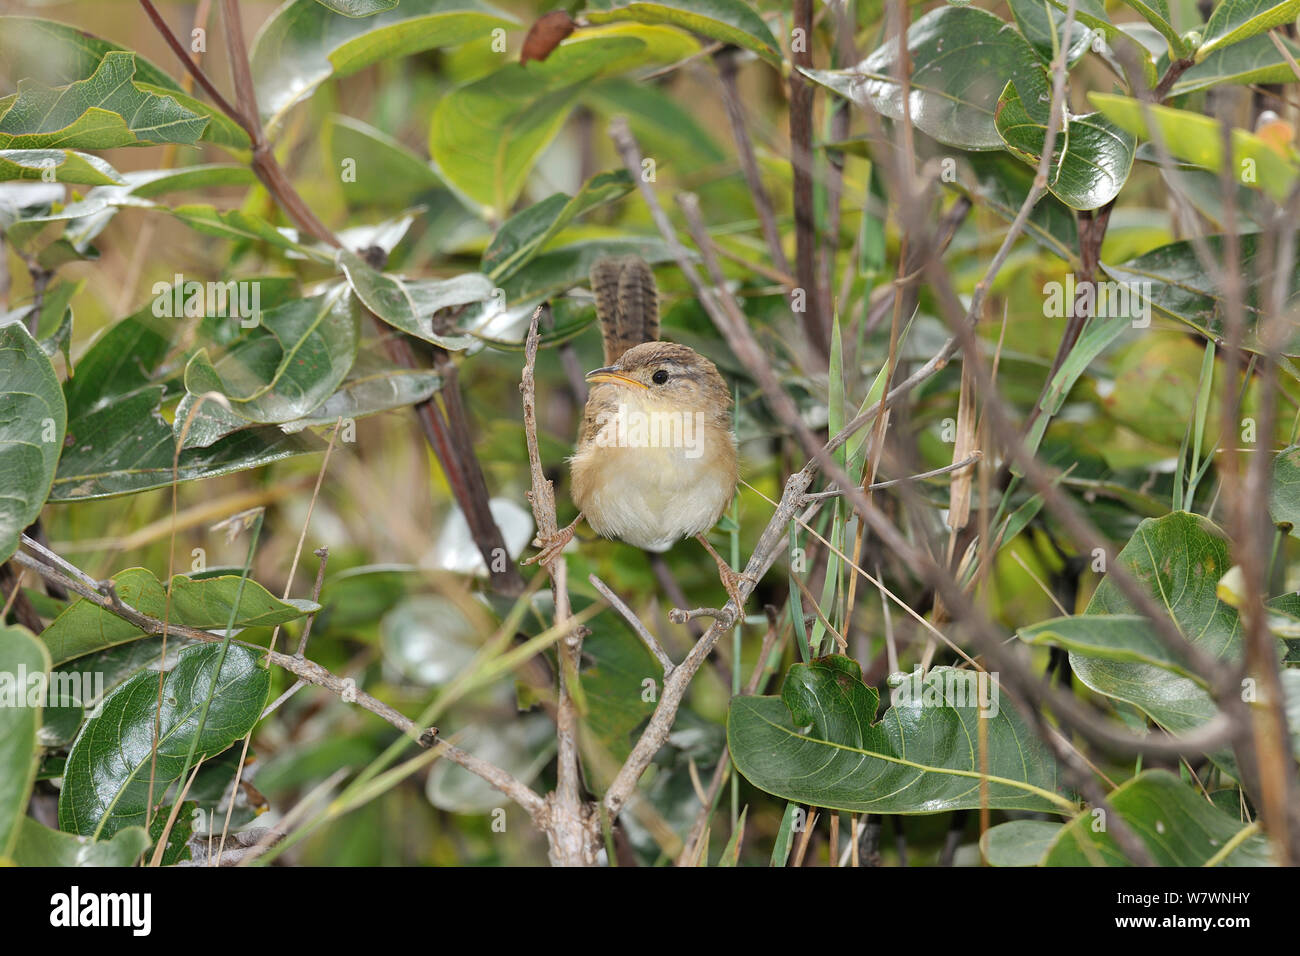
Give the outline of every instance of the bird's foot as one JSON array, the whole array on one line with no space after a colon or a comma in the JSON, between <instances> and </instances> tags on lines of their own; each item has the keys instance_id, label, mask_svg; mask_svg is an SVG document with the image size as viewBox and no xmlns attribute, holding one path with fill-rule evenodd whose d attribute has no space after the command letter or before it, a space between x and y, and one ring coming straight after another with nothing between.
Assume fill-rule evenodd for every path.
<instances>
[{"instance_id":1,"label":"bird's foot","mask_svg":"<svg viewBox=\"0 0 1300 956\"><path fill-rule=\"evenodd\" d=\"M541 549L539 553L521 562L525 566L538 563L548 568L555 558L559 556L575 535L575 529L584 516L580 513L571 524L544 539L540 536L534 539L533 544Z\"/></svg>"},{"instance_id":2,"label":"bird's foot","mask_svg":"<svg viewBox=\"0 0 1300 956\"><path fill-rule=\"evenodd\" d=\"M743 614L745 599L741 593L740 586L742 582L749 582L751 587L756 586L757 580L751 576L734 570L729 565L713 547L702 533L695 536L714 560L717 565L721 584L737 610L737 614Z\"/></svg>"}]
</instances>

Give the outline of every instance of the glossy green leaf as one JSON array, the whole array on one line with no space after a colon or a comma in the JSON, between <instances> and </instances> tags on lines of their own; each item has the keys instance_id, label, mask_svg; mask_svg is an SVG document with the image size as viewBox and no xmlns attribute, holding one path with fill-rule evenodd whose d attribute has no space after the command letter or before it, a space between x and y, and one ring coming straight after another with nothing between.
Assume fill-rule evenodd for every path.
<instances>
[{"instance_id":1,"label":"glossy green leaf","mask_svg":"<svg viewBox=\"0 0 1300 956\"><path fill-rule=\"evenodd\" d=\"M178 191L206 189L222 186L251 185L257 182L256 176L249 167L235 164L217 164L213 163L183 167L176 169L163 169L135 172L126 175L132 186L130 195L147 199Z\"/></svg>"},{"instance_id":2,"label":"glossy green leaf","mask_svg":"<svg viewBox=\"0 0 1300 956\"><path fill-rule=\"evenodd\" d=\"M198 578L174 575L169 614L165 587L151 572L143 568L130 568L116 574L112 579L121 600L144 614L202 630L225 631L242 578L235 574ZM144 637L145 632L92 602L79 598L66 608L41 635L55 665ZM235 616L235 628L274 626L298 618L319 608L313 602L295 599L283 602L254 581L245 580Z\"/></svg>"},{"instance_id":3,"label":"glossy green leaf","mask_svg":"<svg viewBox=\"0 0 1300 956\"><path fill-rule=\"evenodd\" d=\"M538 156L556 136L586 84L603 74L630 67L643 59L647 46L643 40L629 36L612 36L561 44L544 62L509 63L485 77L463 86L441 99L433 111L429 136L429 152L449 184L496 216L503 216L517 199Z\"/></svg>"},{"instance_id":4,"label":"glossy green leaf","mask_svg":"<svg viewBox=\"0 0 1300 956\"><path fill-rule=\"evenodd\" d=\"M444 328L434 324L434 314L442 309L484 301L493 295L493 284L486 276L471 273L444 280L411 280L372 269L355 253L343 249L338 255L338 261L355 293L362 303L383 321L414 336L452 350L461 350L472 344L474 340L455 326Z\"/></svg>"},{"instance_id":5,"label":"glossy green leaf","mask_svg":"<svg viewBox=\"0 0 1300 956\"><path fill-rule=\"evenodd\" d=\"M1015 220L1034 179L1034 172L1023 163L1011 158L1007 153L971 153L966 157L974 174L973 179L961 175L953 185L978 204L986 207L1009 224ZM1067 262L1077 259L1078 233L1076 220L1072 210L1048 192L1035 205L1025 226L1025 233L1043 248Z\"/></svg>"},{"instance_id":6,"label":"glossy green leaf","mask_svg":"<svg viewBox=\"0 0 1300 956\"><path fill-rule=\"evenodd\" d=\"M293 236L269 223L260 217L237 209L219 210L208 204L187 204L169 208L169 212L201 233L238 241L256 241L265 242L279 249L327 263L330 259L325 253L299 243Z\"/></svg>"},{"instance_id":7,"label":"glossy green leaf","mask_svg":"<svg viewBox=\"0 0 1300 956\"><path fill-rule=\"evenodd\" d=\"M6 627L0 622L0 857L8 856L13 848L25 814L39 759L37 737L42 715L44 678L50 667L50 657L42 643L23 627Z\"/></svg>"},{"instance_id":8,"label":"glossy green leaf","mask_svg":"<svg viewBox=\"0 0 1300 956\"><path fill-rule=\"evenodd\" d=\"M1273 3L1268 0L1220 0L1202 31L1202 44L1196 52L1196 58L1198 62L1216 50L1242 41L1295 19L1300 9L1300 0L1284 0L1280 3Z\"/></svg>"},{"instance_id":9,"label":"glossy green leaf","mask_svg":"<svg viewBox=\"0 0 1300 956\"><path fill-rule=\"evenodd\" d=\"M751 5L740 0L658 0L658 2L632 2L605 9L591 9L586 12L588 22L601 23L628 19L649 24L670 24L713 39L750 50L772 65L780 67L782 60L781 49L764 20Z\"/></svg>"},{"instance_id":10,"label":"glossy green leaf","mask_svg":"<svg viewBox=\"0 0 1300 956\"><path fill-rule=\"evenodd\" d=\"M1053 33L1058 44L1063 42L1062 32L1065 20L1065 13L1041 0L1009 0L1008 6L1022 34L1039 54L1044 62L1050 62L1054 55ZM1076 18L1071 40L1068 46L1068 62L1072 65L1089 50L1091 42L1091 32L1087 25Z\"/></svg>"},{"instance_id":11,"label":"glossy green leaf","mask_svg":"<svg viewBox=\"0 0 1300 956\"><path fill-rule=\"evenodd\" d=\"M1130 175L1136 144L1134 137L1111 123L1101 114L1074 115L1067 112L1062 127L1057 131L1048 178L1048 189L1064 203L1077 211L1096 209L1114 200ZM1015 84L1008 83L998 104L995 122L998 133L1011 153L1037 170L1046 140L1048 110L1039 103L1025 104ZM1039 90L1045 92L1049 87L1044 73Z\"/></svg>"},{"instance_id":12,"label":"glossy green leaf","mask_svg":"<svg viewBox=\"0 0 1300 956\"><path fill-rule=\"evenodd\" d=\"M441 376L433 370L397 368L363 356L359 358L348 378L327 400L308 415L280 425L283 431L290 433L312 426L333 426L338 419L353 420L423 402L432 396L442 385Z\"/></svg>"},{"instance_id":13,"label":"glossy green leaf","mask_svg":"<svg viewBox=\"0 0 1300 956\"><path fill-rule=\"evenodd\" d=\"M487 35L494 29L515 27L513 17L477 0L408 0L374 15L357 18L338 15L315 0L294 0L281 6L261 28L252 43L250 59L260 107L267 122L276 123L290 107L311 95L319 85L333 76L346 76L381 60L391 60L434 48L455 46Z\"/></svg>"},{"instance_id":14,"label":"glossy green leaf","mask_svg":"<svg viewBox=\"0 0 1300 956\"><path fill-rule=\"evenodd\" d=\"M981 848L990 865L1000 867L1037 866L1064 825L1058 822L1035 820L1013 820L995 826L986 831L981 839Z\"/></svg>"},{"instance_id":15,"label":"glossy green leaf","mask_svg":"<svg viewBox=\"0 0 1300 956\"><path fill-rule=\"evenodd\" d=\"M49 494L63 445L67 416L63 395L49 358L20 322L0 326L0 561L7 560L17 548L21 533L37 518Z\"/></svg>"},{"instance_id":16,"label":"glossy green leaf","mask_svg":"<svg viewBox=\"0 0 1300 956\"><path fill-rule=\"evenodd\" d=\"M1277 48L1269 35L1259 35L1243 42L1220 48L1206 56L1180 76L1170 92L1175 96L1225 83L1248 84L1294 83L1296 75L1290 63ZM1291 53L1293 58L1300 58L1300 45L1279 34L1274 34Z\"/></svg>"},{"instance_id":17,"label":"glossy green leaf","mask_svg":"<svg viewBox=\"0 0 1300 956\"><path fill-rule=\"evenodd\" d=\"M127 827L118 831L110 839L98 840L49 828L31 817L23 818L12 857L19 866L50 867L129 867L134 865L153 842L142 826Z\"/></svg>"},{"instance_id":18,"label":"glossy green leaf","mask_svg":"<svg viewBox=\"0 0 1300 956\"><path fill-rule=\"evenodd\" d=\"M384 11L389 10L398 5L398 0L316 0L330 10L341 15L356 18L368 17Z\"/></svg>"},{"instance_id":19,"label":"glossy green leaf","mask_svg":"<svg viewBox=\"0 0 1300 956\"><path fill-rule=\"evenodd\" d=\"M1266 839L1258 834L1246 836L1237 846L1229 848L1247 825L1215 807L1196 788L1164 770L1146 770L1108 794L1111 807L1144 844L1158 867L1218 865L1227 866L1270 866L1270 853ZM1098 827L1095 813L1086 810L1060 830L1041 863L1046 866L1132 866L1107 827Z\"/></svg>"},{"instance_id":20,"label":"glossy green leaf","mask_svg":"<svg viewBox=\"0 0 1300 956\"><path fill-rule=\"evenodd\" d=\"M1147 106L1164 144L1171 155L1215 172L1221 172L1225 157L1222 149L1221 122L1209 116L1164 106ZM1232 145L1231 168L1236 179L1244 185L1263 190L1280 204L1285 201L1300 174L1300 168L1292 158L1283 155L1267 141L1245 130L1233 129L1231 133ZM1151 138L1142 103L1135 99L1112 94L1090 93L1089 98L1113 123L1135 135Z\"/></svg>"},{"instance_id":21,"label":"glossy green leaf","mask_svg":"<svg viewBox=\"0 0 1300 956\"><path fill-rule=\"evenodd\" d=\"M60 829L99 838L145 822L151 775L156 800L180 775L194 737L202 704L211 691L212 700L197 748L197 755L213 756L244 736L258 722L270 685L270 673L261 665L259 652L236 645L227 648L219 672L220 645L187 648L164 678L159 709L158 677L143 671L117 689L104 704L102 714L87 721L69 753L59 804ZM151 755L156 718L160 729L156 760Z\"/></svg>"},{"instance_id":22,"label":"glossy green leaf","mask_svg":"<svg viewBox=\"0 0 1300 956\"><path fill-rule=\"evenodd\" d=\"M192 418L191 413L198 396L214 392L224 396L237 423L278 424L302 418L322 404L343 383L355 360L359 336L359 311L356 300L342 284L326 294L293 301L261 313L261 322L214 360L204 348L190 359L184 375L188 394L176 411L177 432L187 420L192 423L184 447L206 447L226 433L222 428L211 428L213 420L204 415L222 407L214 402L204 402Z\"/></svg>"},{"instance_id":23,"label":"glossy green leaf","mask_svg":"<svg viewBox=\"0 0 1300 956\"><path fill-rule=\"evenodd\" d=\"M494 281L499 282L519 269L568 224L589 210L623 197L634 188L629 174L624 170L599 173L587 181L575 196L557 193L516 214L504 223L483 255L481 269Z\"/></svg>"},{"instance_id":24,"label":"glossy green leaf","mask_svg":"<svg viewBox=\"0 0 1300 956\"><path fill-rule=\"evenodd\" d=\"M135 64L134 84L143 92L172 98L183 109L207 118L201 139L232 150L248 149L250 145L248 137L241 127L217 108L190 95L167 73L140 55L69 24L32 17L0 16L0 61L13 79L32 78L48 86L62 86L92 77L108 53L119 52L133 55Z\"/></svg>"},{"instance_id":25,"label":"glossy green leaf","mask_svg":"<svg viewBox=\"0 0 1300 956\"><path fill-rule=\"evenodd\" d=\"M645 700L645 680L652 680L661 691L663 678L662 668L637 637L621 624L606 623L607 615L591 621L593 631L584 641L583 651L582 688L589 704L583 726L610 756L620 763L625 760L636 740L636 731L654 710L655 700ZM588 785L599 786L601 793L608 780L593 781L589 771Z\"/></svg>"},{"instance_id":26,"label":"glossy green leaf","mask_svg":"<svg viewBox=\"0 0 1300 956\"><path fill-rule=\"evenodd\" d=\"M125 183L120 174L99 157L69 149L0 149L0 181L19 180L41 180L53 176L56 182L90 185L118 185Z\"/></svg>"},{"instance_id":27,"label":"glossy green leaf","mask_svg":"<svg viewBox=\"0 0 1300 956\"><path fill-rule=\"evenodd\" d=\"M1204 517L1177 511L1162 518L1144 520L1114 560L1119 561L1166 612L1178 629L1206 655L1231 662L1239 657L1241 642L1237 611L1217 598L1217 584L1231 566L1227 544L1218 528ZM1168 659L1168 652L1155 648L1155 638L1143 635L1131 617L1136 611L1109 575L1102 580L1083 614L1085 622L1070 626L1070 662L1076 677L1095 692L1135 705L1171 733L1183 733L1201 725L1215 714L1216 708L1208 692L1197 681L1152 662ZM1088 618L1101 615L1103 622L1094 629ZM1043 640L1059 623L1049 622ZM1127 641L1125 650L1116 649Z\"/></svg>"},{"instance_id":28,"label":"glossy green leaf","mask_svg":"<svg viewBox=\"0 0 1300 956\"><path fill-rule=\"evenodd\" d=\"M1293 536L1300 536L1300 445L1292 445L1278 453L1273 462L1272 476L1269 499L1269 509L1274 522L1283 527Z\"/></svg>"},{"instance_id":29,"label":"glossy green leaf","mask_svg":"<svg viewBox=\"0 0 1300 956\"><path fill-rule=\"evenodd\" d=\"M918 19L908 31L907 45L912 67L908 106L913 125L944 144L972 150L1000 149L1003 145L993 119L1000 96L1009 81L1019 87L1037 84L1042 65L1030 44L1005 22L987 11L967 6L943 6ZM865 108L873 108L896 121L903 118L902 90L894 78L899 44L892 38L854 68L840 71L802 70L808 77Z\"/></svg>"},{"instance_id":30,"label":"glossy green leaf","mask_svg":"<svg viewBox=\"0 0 1300 956\"><path fill-rule=\"evenodd\" d=\"M428 162L388 135L358 120L345 116L333 115L326 123L324 133L333 161L333 168L340 169L342 161L351 160L355 165L356 176L339 184L348 203L378 206L393 210L406 209L429 191L445 189L442 179Z\"/></svg>"},{"instance_id":31,"label":"glossy green leaf","mask_svg":"<svg viewBox=\"0 0 1300 956\"><path fill-rule=\"evenodd\" d=\"M1106 12L1104 0L1076 0L1075 20L1094 30L1100 31L1112 49L1120 51L1119 60L1137 62L1148 87L1154 88L1158 81L1158 73L1150 51L1145 45L1123 29L1111 22ZM1049 0L1063 14L1068 8L1068 0Z\"/></svg>"},{"instance_id":32,"label":"glossy green leaf","mask_svg":"<svg viewBox=\"0 0 1300 956\"><path fill-rule=\"evenodd\" d=\"M1204 270L1190 240L1166 245L1119 265L1103 265L1110 278L1128 283L1128 288L1148 301L1155 310L1187 325L1206 337L1217 341L1223 334L1224 292ZM1247 331L1242 345L1249 351L1264 351L1257 337L1257 328L1262 318L1261 297L1270 294L1269 285L1262 277L1263 270L1255 265L1262 254L1258 235L1247 233L1238 238L1239 262L1225 267L1236 269L1244 279L1243 304ZM1209 236L1201 240L1214 258L1224 268L1225 250L1222 236ZM1300 268L1295 268L1286 290L1285 306L1289 308L1300 295ZM1300 348L1300 336L1295 335L1283 348L1290 355Z\"/></svg>"},{"instance_id":33,"label":"glossy green leaf","mask_svg":"<svg viewBox=\"0 0 1300 956\"><path fill-rule=\"evenodd\" d=\"M861 681L860 665L848 657L830 656L790 667L780 697L734 697L728 717L728 743L737 769L755 786L788 800L852 812L895 813L928 813L981 806L981 766L976 721L988 720L988 806L1061 812L1072 804L1058 793L1056 764L1049 751L1004 700L994 713L990 705L982 717L976 673L943 667L934 668L924 677L913 673L895 691L895 704L875 723L879 695ZM991 685L985 685L984 703L994 703Z\"/></svg>"},{"instance_id":34,"label":"glossy green leaf","mask_svg":"<svg viewBox=\"0 0 1300 956\"><path fill-rule=\"evenodd\" d=\"M1186 46L1181 36L1172 26L1170 12L1167 0L1123 0L1127 5L1138 12L1150 25L1156 29L1167 42L1171 58L1179 58L1186 54Z\"/></svg>"},{"instance_id":35,"label":"glossy green leaf","mask_svg":"<svg viewBox=\"0 0 1300 956\"><path fill-rule=\"evenodd\" d=\"M1059 646L1079 655L1117 662L1139 662L1153 665L1172 671L1195 681L1195 676L1187 670L1185 658L1176 655L1156 637L1146 619L1139 615L1098 613L1061 617L1017 630L1017 635L1028 644Z\"/></svg>"},{"instance_id":36,"label":"glossy green leaf","mask_svg":"<svg viewBox=\"0 0 1300 956\"><path fill-rule=\"evenodd\" d=\"M143 91L132 83L136 68L134 53L108 52L92 76L61 88L48 88L29 81L20 82L18 94L0 119L0 149L80 148L99 149L142 143L195 143L200 137L208 119L184 108L175 99Z\"/></svg>"}]
</instances>

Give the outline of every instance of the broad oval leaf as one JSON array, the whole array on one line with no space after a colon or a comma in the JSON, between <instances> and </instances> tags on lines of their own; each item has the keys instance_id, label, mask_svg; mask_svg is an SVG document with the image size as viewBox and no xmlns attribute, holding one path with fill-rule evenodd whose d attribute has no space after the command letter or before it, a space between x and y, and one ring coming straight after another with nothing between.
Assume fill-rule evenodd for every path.
<instances>
[{"instance_id":1,"label":"broad oval leaf","mask_svg":"<svg viewBox=\"0 0 1300 956\"><path fill-rule=\"evenodd\" d=\"M229 622L236 595L241 594L234 626L238 628L279 625L319 609L313 602L296 599L285 601L276 598L257 582L245 578L240 592L240 575L228 574L210 577L194 578L181 575L173 576L170 622L204 630L223 631ZM101 650L145 637L145 631L87 600L80 597L57 616L41 635L55 665ZM166 589L152 572L144 568L130 568L115 574L112 579L121 600L142 613L161 620L169 616Z\"/></svg>"},{"instance_id":2,"label":"broad oval leaf","mask_svg":"<svg viewBox=\"0 0 1300 956\"><path fill-rule=\"evenodd\" d=\"M1300 536L1300 445L1292 445L1278 453L1273 462L1272 477L1270 486L1269 509L1274 522L1283 527L1293 536Z\"/></svg>"},{"instance_id":3,"label":"broad oval leaf","mask_svg":"<svg viewBox=\"0 0 1300 956\"><path fill-rule=\"evenodd\" d=\"M1225 161L1220 122L1209 116L1165 106L1147 105L1151 119L1158 126L1163 143L1171 155L1218 173ZM1285 202L1300 175L1300 166L1267 141L1244 130L1231 130L1232 147L1231 166L1236 179L1245 185L1262 190L1280 204ZM1151 134L1143 104L1132 98L1112 94L1088 93L1089 100L1116 125L1132 134L1149 138ZM1235 175L1239 170L1250 170L1250 175Z\"/></svg>"},{"instance_id":4,"label":"broad oval leaf","mask_svg":"<svg viewBox=\"0 0 1300 956\"><path fill-rule=\"evenodd\" d=\"M10 855L25 815L29 796L35 777L39 755L37 736L41 723L44 681L50 666L50 657L43 644L26 629L18 627L6 627L0 624L0 858Z\"/></svg>"},{"instance_id":5,"label":"broad oval leaf","mask_svg":"<svg viewBox=\"0 0 1300 956\"><path fill-rule=\"evenodd\" d=\"M983 834L980 843L981 849L990 866L1007 867L1033 866L1039 863L1064 825L1058 822L1035 820L1014 820L992 827Z\"/></svg>"},{"instance_id":6,"label":"broad oval leaf","mask_svg":"<svg viewBox=\"0 0 1300 956\"><path fill-rule=\"evenodd\" d=\"M1296 78L1293 68L1268 35L1259 35L1243 42L1220 48L1206 56L1179 77L1170 93L1175 96L1225 83L1244 84L1268 84L1293 82ZM1280 34L1274 34L1294 58L1300 58L1300 46Z\"/></svg>"},{"instance_id":7,"label":"broad oval leaf","mask_svg":"<svg viewBox=\"0 0 1300 956\"><path fill-rule=\"evenodd\" d=\"M920 130L943 143L965 149L988 150L1003 147L994 122L995 109L1006 84L1037 84L1042 65L1032 47L1015 29L991 13L972 7L945 6L923 16L908 30L907 45L912 64L908 103L911 122ZM895 120L904 118L901 88L894 78L898 49L897 41L890 40L853 68L841 71L800 70L813 80L867 108L873 108Z\"/></svg>"},{"instance_id":8,"label":"broad oval leaf","mask_svg":"<svg viewBox=\"0 0 1300 956\"><path fill-rule=\"evenodd\" d=\"M52 173L56 182L89 185L121 185L126 182L115 169L99 157L69 149L2 149L0 153L0 181L23 180L47 180Z\"/></svg>"},{"instance_id":9,"label":"broad oval leaf","mask_svg":"<svg viewBox=\"0 0 1300 956\"><path fill-rule=\"evenodd\" d=\"M1119 265L1102 264L1110 278L1123 282L1132 293L1140 296L1159 312L1187 325L1206 337L1217 341L1223 334L1224 292L1204 270L1190 241L1180 241L1163 246ZM1243 348L1262 353L1265 348L1256 335L1263 315L1261 298L1269 294L1270 271L1256 266L1256 261L1263 253L1258 234L1248 233L1240 236L1238 242L1239 261L1234 267L1245 280L1242 303L1246 324ZM1284 309L1290 309L1300 296L1300 266L1296 266L1288 282ZM1226 257L1223 236L1207 236L1202 241L1217 262L1223 263ZM1290 342L1284 344L1283 349L1288 355L1300 351L1300 332L1293 332Z\"/></svg>"},{"instance_id":10,"label":"broad oval leaf","mask_svg":"<svg viewBox=\"0 0 1300 956\"><path fill-rule=\"evenodd\" d=\"M644 40L632 35L591 36L589 31L557 47L546 60L507 64L487 76L460 87L441 99L434 109L429 134L429 152L447 182L494 217L504 217L520 193L538 156L558 133L585 86L600 75L625 69L644 61L649 46Z\"/></svg>"},{"instance_id":11,"label":"broad oval leaf","mask_svg":"<svg viewBox=\"0 0 1300 956\"><path fill-rule=\"evenodd\" d=\"M152 772L154 800L158 800L181 773L198 729L199 715L210 692L212 697L202 734L197 740L196 756L215 756L250 731L259 719L270 685L270 674L259 661L260 653L237 645L228 646L218 674L221 646L208 645L186 649L163 680L160 710L158 676L142 671L122 685L106 700L101 715L88 720L69 751L59 803L60 830L100 838L146 822ZM159 727L156 761L152 758L155 718Z\"/></svg>"},{"instance_id":12,"label":"broad oval leaf","mask_svg":"<svg viewBox=\"0 0 1300 956\"><path fill-rule=\"evenodd\" d=\"M894 692L894 704L877 723L878 692L862 683L859 664L848 657L830 656L790 667L780 697L733 697L727 724L730 751L739 771L755 786L788 800L852 812L929 813L981 806L981 763L978 720L987 720L988 807L1073 813L1074 805L1058 793L1057 768L1049 751L1010 706L998 706L998 695L988 677L946 667L933 668L927 675L910 674Z\"/></svg>"},{"instance_id":13,"label":"broad oval leaf","mask_svg":"<svg viewBox=\"0 0 1300 956\"><path fill-rule=\"evenodd\" d=\"M144 143L195 143L200 137L208 119L183 107L173 97L146 92L132 82L137 68L133 52L107 52L92 75L61 88L47 88L30 81L20 82L18 93L0 119L0 149L80 148L100 149Z\"/></svg>"},{"instance_id":14,"label":"broad oval leaf","mask_svg":"<svg viewBox=\"0 0 1300 956\"><path fill-rule=\"evenodd\" d=\"M33 78L49 86L63 86L92 76L109 53L118 52L134 55L135 65L134 84L143 92L170 97L185 110L208 118L200 139L233 150L247 149L250 145L247 133L219 109L191 96L167 73L140 55L69 24L34 17L0 16L0 62L12 78Z\"/></svg>"},{"instance_id":15,"label":"broad oval leaf","mask_svg":"<svg viewBox=\"0 0 1300 956\"><path fill-rule=\"evenodd\" d=\"M382 60L394 59L434 48L459 45L497 29L515 26L515 19L478 0L402 0L401 4L361 18L340 15L315 0L290 0L275 11L253 39L250 58L260 108L268 123L276 123L291 106L310 96L319 85L333 76L345 76Z\"/></svg>"},{"instance_id":16,"label":"broad oval leaf","mask_svg":"<svg viewBox=\"0 0 1300 956\"><path fill-rule=\"evenodd\" d=\"M334 425L339 419L354 420L420 403L428 399L442 386L441 374L431 370L398 368L382 364L372 359L361 357L346 381L326 401L307 416L282 424L281 431L294 433L308 427Z\"/></svg>"},{"instance_id":17,"label":"broad oval leaf","mask_svg":"<svg viewBox=\"0 0 1300 956\"><path fill-rule=\"evenodd\" d=\"M462 350L474 344L474 339L455 326L447 328L437 327L433 314L447 308L485 301L494 295L494 286L486 276L471 273L444 280L414 280L380 272L370 267L356 254L346 250L338 252L338 261L358 299L384 322L417 337L451 350Z\"/></svg>"},{"instance_id":18,"label":"broad oval leaf","mask_svg":"<svg viewBox=\"0 0 1300 956\"><path fill-rule=\"evenodd\" d=\"M1040 55L1044 62L1050 62L1054 54L1053 33L1058 44L1062 41L1061 33L1065 20L1065 12L1038 0L1009 0L1009 8L1022 34ZM1076 17L1071 40L1068 46L1067 61L1071 66L1088 51L1093 36L1087 25Z\"/></svg>"},{"instance_id":19,"label":"broad oval leaf","mask_svg":"<svg viewBox=\"0 0 1300 956\"><path fill-rule=\"evenodd\" d=\"M1266 866L1272 863L1267 840L1260 834L1242 834L1249 825L1224 813L1187 783L1165 770L1148 770L1127 781L1108 795L1112 807L1143 843L1158 866ZM1094 814L1087 810L1061 828L1042 860L1044 866L1132 866L1107 828L1097 828Z\"/></svg>"},{"instance_id":20,"label":"broad oval leaf","mask_svg":"<svg viewBox=\"0 0 1300 956\"><path fill-rule=\"evenodd\" d=\"M481 265L484 272L493 280L499 282L515 272L534 256L569 223L589 210L623 197L634 188L629 174L624 169L597 174L587 181L576 195L571 197L564 193L557 193L521 211L504 223L483 255Z\"/></svg>"},{"instance_id":21,"label":"broad oval leaf","mask_svg":"<svg viewBox=\"0 0 1300 956\"><path fill-rule=\"evenodd\" d=\"M765 21L751 5L740 0L660 0L649 2L634 1L603 10L591 9L586 12L586 19L593 24L628 19L649 24L671 24L714 39L750 50L772 65L779 67L782 61L781 50Z\"/></svg>"},{"instance_id":22,"label":"broad oval leaf","mask_svg":"<svg viewBox=\"0 0 1300 956\"><path fill-rule=\"evenodd\" d=\"M341 283L329 292L306 299L299 299L260 313L260 323L214 360L201 348L186 366L185 383L188 393L175 413L178 434L188 420L191 426L184 447L206 447L228 433L227 416L209 414L222 407L213 402L204 402L192 416L198 396L213 392L225 397L236 428L249 424L280 424L304 417L326 401L343 382L355 361L359 336L359 313L356 300Z\"/></svg>"},{"instance_id":23,"label":"broad oval leaf","mask_svg":"<svg viewBox=\"0 0 1300 956\"><path fill-rule=\"evenodd\" d=\"M1136 146L1135 137L1109 122L1101 113L1075 115L1068 112L1055 138L1047 188L1064 203L1077 211L1096 209L1114 200L1130 174ZM1047 134L1048 110L1039 103L1026 104L1014 83L1008 83L998 103L995 121L997 132L1011 153L1037 169ZM1040 89L1046 91L1048 87L1045 74Z\"/></svg>"},{"instance_id":24,"label":"broad oval leaf","mask_svg":"<svg viewBox=\"0 0 1300 956\"><path fill-rule=\"evenodd\" d=\"M120 830L109 839L98 840L49 828L33 818L27 816L22 822L11 858L20 866L49 867L129 867L134 865L153 842L142 826L128 827Z\"/></svg>"},{"instance_id":25,"label":"broad oval leaf","mask_svg":"<svg viewBox=\"0 0 1300 956\"><path fill-rule=\"evenodd\" d=\"M16 551L22 531L36 519L50 494L64 439L67 414L63 394L49 358L20 322L0 326L0 561L6 561Z\"/></svg>"},{"instance_id":26,"label":"broad oval leaf","mask_svg":"<svg viewBox=\"0 0 1300 956\"><path fill-rule=\"evenodd\" d=\"M1284 0L1280 3L1273 3L1268 0L1220 0L1202 31L1202 43L1195 55L1198 62L1216 50L1240 42L1294 19L1300 10L1300 0Z\"/></svg>"}]
</instances>

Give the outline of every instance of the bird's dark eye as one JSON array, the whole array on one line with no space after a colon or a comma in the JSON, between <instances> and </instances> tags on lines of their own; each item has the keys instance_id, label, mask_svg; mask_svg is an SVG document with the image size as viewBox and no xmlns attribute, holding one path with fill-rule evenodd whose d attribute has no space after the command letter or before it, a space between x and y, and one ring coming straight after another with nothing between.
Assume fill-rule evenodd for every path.
<instances>
[{"instance_id":1,"label":"bird's dark eye","mask_svg":"<svg viewBox=\"0 0 1300 956\"><path fill-rule=\"evenodd\" d=\"M667 382L670 374L664 369L658 369L652 376L652 381L656 384L661 385Z\"/></svg>"}]
</instances>

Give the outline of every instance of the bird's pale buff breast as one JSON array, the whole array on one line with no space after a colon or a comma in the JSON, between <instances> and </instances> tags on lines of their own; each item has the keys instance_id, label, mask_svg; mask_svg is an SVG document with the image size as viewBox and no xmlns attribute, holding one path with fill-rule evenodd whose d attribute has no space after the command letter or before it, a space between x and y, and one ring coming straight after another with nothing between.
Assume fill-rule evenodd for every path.
<instances>
[{"instance_id":1,"label":"bird's pale buff breast","mask_svg":"<svg viewBox=\"0 0 1300 956\"><path fill-rule=\"evenodd\" d=\"M707 531L716 523L733 494L738 475L735 439L728 427L706 416L683 423L677 440L648 446L626 417L617 417L617 400L624 400L627 416L671 411L652 401L631 396L625 390L602 386L592 392L593 404L606 410L601 426L585 435L570 464L574 502L581 508L590 526L603 537L616 538L650 551L664 551L683 538Z\"/></svg>"}]
</instances>

